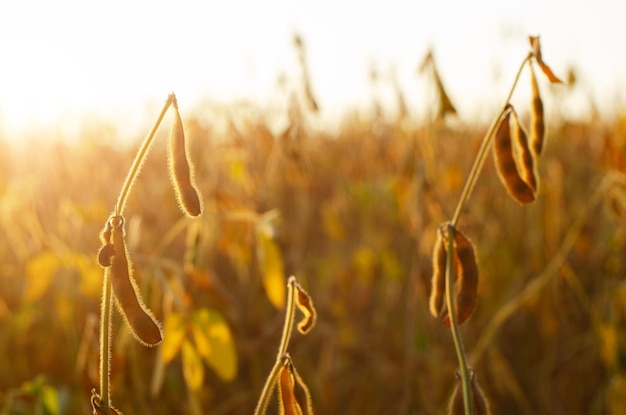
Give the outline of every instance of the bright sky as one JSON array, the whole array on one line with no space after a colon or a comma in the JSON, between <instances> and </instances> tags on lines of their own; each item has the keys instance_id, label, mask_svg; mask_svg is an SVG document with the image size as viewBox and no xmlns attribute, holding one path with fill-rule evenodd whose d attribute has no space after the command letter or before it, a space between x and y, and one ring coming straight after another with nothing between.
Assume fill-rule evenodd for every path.
<instances>
[{"instance_id":1,"label":"bright sky","mask_svg":"<svg viewBox=\"0 0 626 415\"><path fill-rule=\"evenodd\" d=\"M43 126L78 125L80 118L88 114L117 124L138 123L144 128L152 123L169 92L175 91L182 111L206 98L225 103L243 100L257 101L262 105L277 99L277 78L281 72L295 80L299 73L292 41L295 31L305 40L313 86L324 117L335 117L351 108L368 108L373 93L368 81L370 64L375 63L382 75L395 70L413 115L418 119L428 101L428 85L415 69L431 45L444 82L463 119L492 116L488 111L500 106L519 64L528 50L527 34L541 34L544 58L558 75L565 76L567 69L574 65L583 84L574 112L586 107L580 97L592 92L601 110L614 110L623 104L622 92L626 86L626 54L622 53L626 32L620 3L612 0L586 1L506 1L330 0L128 1L29 0L0 2L0 137L38 131Z\"/></svg>"}]
</instances>

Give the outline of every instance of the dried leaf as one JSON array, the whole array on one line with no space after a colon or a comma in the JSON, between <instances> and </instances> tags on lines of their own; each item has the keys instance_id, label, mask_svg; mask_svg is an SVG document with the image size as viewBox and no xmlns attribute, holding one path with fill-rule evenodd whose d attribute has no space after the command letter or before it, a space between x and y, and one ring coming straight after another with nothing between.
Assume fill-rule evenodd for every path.
<instances>
[{"instance_id":1,"label":"dried leaf","mask_svg":"<svg viewBox=\"0 0 626 415\"><path fill-rule=\"evenodd\" d=\"M557 77L556 77L552 71L544 61L543 61L539 36L529 36L529 41L531 46L532 52L543 73L544 73L551 83L564 83Z\"/></svg>"},{"instance_id":2,"label":"dried leaf","mask_svg":"<svg viewBox=\"0 0 626 415\"><path fill-rule=\"evenodd\" d=\"M289 281L294 283L297 293L295 298L298 309L303 313L304 317L297 325L298 331L303 334L307 334L314 327L317 317L317 313L310 296L299 284L295 282L295 279Z\"/></svg>"}]
</instances>

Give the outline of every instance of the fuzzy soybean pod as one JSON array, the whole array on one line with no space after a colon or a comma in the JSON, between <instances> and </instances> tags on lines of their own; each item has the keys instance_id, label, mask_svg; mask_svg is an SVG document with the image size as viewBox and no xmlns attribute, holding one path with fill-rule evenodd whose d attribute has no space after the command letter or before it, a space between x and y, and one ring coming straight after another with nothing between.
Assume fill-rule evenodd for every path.
<instances>
[{"instance_id":1,"label":"fuzzy soybean pod","mask_svg":"<svg viewBox=\"0 0 626 415\"><path fill-rule=\"evenodd\" d=\"M154 346L160 343L162 339L161 327L155 318L143 302L137 285L132 275L131 265L129 261L124 239L124 220L120 217L111 219L118 223L112 227L112 236L114 251L114 255L111 260L111 266L104 269L109 275L117 304L120 311L136 339L145 346Z\"/></svg>"},{"instance_id":2,"label":"fuzzy soybean pod","mask_svg":"<svg viewBox=\"0 0 626 415\"><path fill-rule=\"evenodd\" d=\"M175 115L170 135L170 146L168 154L170 175L178 203L184 213L192 218L200 215L202 211L202 206L199 192L195 183L193 169L189 159L183 126L178 108L174 106Z\"/></svg>"},{"instance_id":3,"label":"fuzzy soybean pod","mask_svg":"<svg viewBox=\"0 0 626 415\"><path fill-rule=\"evenodd\" d=\"M528 137L519 120L516 112L512 109L512 130L513 144L517 147L519 154L519 164L521 168L521 176L525 183L530 187L536 197L538 186L538 180L535 168L535 155L529 145Z\"/></svg>"},{"instance_id":4,"label":"fuzzy soybean pod","mask_svg":"<svg viewBox=\"0 0 626 415\"><path fill-rule=\"evenodd\" d=\"M530 70L531 86L532 99L531 106L531 119L530 140L533 151L538 157L542 152L544 147L545 131L544 109L542 100L539 91L537 80L531 63L529 63Z\"/></svg>"},{"instance_id":5,"label":"fuzzy soybean pod","mask_svg":"<svg viewBox=\"0 0 626 415\"><path fill-rule=\"evenodd\" d=\"M535 197L534 193L530 187L521 177L518 171L513 152L510 127L510 118L512 109L509 105L496 133L494 145L494 156L497 169L500 178L505 187L512 198L522 204L526 204L534 201Z\"/></svg>"},{"instance_id":6,"label":"fuzzy soybean pod","mask_svg":"<svg viewBox=\"0 0 626 415\"><path fill-rule=\"evenodd\" d=\"M440 318L445 310L445 301L444 301L446 282L445 278L446 264L446 255L445 243L441 227L437 232L437 236L433 251L432 263L433 271L431 282L431 292L429 302L429 307L431 315L436 318Z\"/></svg>"},{"instance_id":7,"label":"fuzzy soybean pod","mask_svg":"<svg viewBox=\"0 0 626 415\"><path fill-rule=\"evenodd\" d=\"M476 308L478 293L479 270L477 262L474 245L467 236L457 229L452 228L454 240L454 260L456 280L456 294L455 303L457 322L460 325L468 319ZM444 324L450 325L449 315L444 318Z\"/></svg>"}]
</instances>

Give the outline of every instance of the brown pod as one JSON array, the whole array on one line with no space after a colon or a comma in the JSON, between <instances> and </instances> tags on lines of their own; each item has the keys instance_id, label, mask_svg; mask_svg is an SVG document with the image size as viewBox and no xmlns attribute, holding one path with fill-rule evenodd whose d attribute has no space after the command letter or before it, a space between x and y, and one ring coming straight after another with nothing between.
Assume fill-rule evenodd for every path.
<instances>
[{"instance_id":1,"label":"brown pod","mask_svg":"<svg viewBox=\"0 0 626 415\"><path fill-rule=\"evenodd\" d=\"M431 280L431 292L429 302L430 314L437 318L441 318L445 310L445 299L446 276L445 277L447 255L446 252L442 228L437 231L437 238L434 245L432 261L433 272Z\"/></svg>"},{"instance_id":2,"label":"brown pod","mask_svg":"<svg viewBox=\"0 0 626 415\"><path fill-rule=\"evenodd\" d=\"M133 277L124 239L123 219L119 218L119 226L112 228L112 235L114 251L114 255L111 262L111 266L105 269L109 274L118 307L136 339L145 346L154 346L160 343L162 339L162 334L160 326L155 318L143 303L139 290Z\"/></svg>"},{"instance_id":3,"label":"brown pod","mask_svg":"<svg viewBox=\"0 0 626 415\"><path fill-rule=\"evenodd\" d=\"M521 167L521 175L523 180L528 184L536 197L538 185L537 175L535 169L535 154L531 151L526 133L520 123L516 112L512 109L512 131L513 141L519 151L519 164Z\"/></svg>"},{"instance_id":4,"label":"brown pod","mask_svg":"<svg viewBox=\"0 0 626 415\"><path fill-rule=\"evenodd\" d=\"M531 107L531 118L530 141L534 153L538 156L542 153L544 147L545 129L544 111L543 104L539 91L538 85L532 64L529 63L530 70L532 98Z\"/></svg>"},{"instance_id":5,"label":"brown pod","mask_svg":"<svg viewBox=\"0 0 626 415\"><path fill-rule=\"evenodd\" d=\"M497 170L501 180L511 197L520 203L524 204L533 202L535 198L533 191L522 179L518 171L513 152L510 128L510 121L511 110L510 105L500 124L496 133L494 145L494 156Z\"/></svg>"},{"instance_id":6,"label":"brown pod","mask_svg":"<svg viewBox=\"0 0 626 415\"><path fill-rule=\"evenodd\" d=\"M298 415L296 405L297 405L294 392L294 387L295 381L294 377L289 369L290 362L286 361L280 370L278 383L279 407L279 414L284 415Z\"/></svg>"},{"instance_id":7,"label":"brown pod","mask_svg":"<svg viewBox=\"0 0 626 415\"><path fill-rule=\"evenodd\" d=\"M488 415L491 413L488 400L482 389L478 383L474 372L470 369L471 390L473 415ZM465 415L465 411L464 404L461 379L457 379L456 385L450 400L450 404L448 414L451 415Z\"/></svg>"},{"instance_id":8,"label":"brown pod","mask_svg":"<svg viewBox=\"0 0 626 415\"><path fill-rule=\"evenodd\" d=\"M297 372L288 353L284 358L283 365L280 370L278 383L279 397L279 413L282 415L313 415L312 401L309 389Z\"/></svg>"},{"instance_id":9,"label":"brown pod","mask_svg":"<svg viewBox=\"0 0 626 415\"><path fill-rule=\"evenodd\" d=\"M309 390L307 386L301 377L295 369L296 368L292 365L292 370L295 378L294 393L296 404L300 414L305 415L313 415L312 398Z\"/></svg>"},{"instance_id":10,"label":"brown pod","mask_svg":"<svg viewBox=\"0 0 626 415\"><path fill-rule=\"evenodd\" d=\"M455 308L458 326L464 323L471 315L475 309L478 295L479 270L476 258L474 245L463 233L456 229L453 229L454 239L454 257L456 281L456 289ZM444 317L444 324L450 326L449 316Z\"/></svg>"},{"instance_id":11,"label":"brown pod","mask_svg":"<svg viewBox=\"0 0 626 415\"><path fill-rule=\"evenodd\" d=\"M182 121L177 107L174 106L175 117L172 126L170 137L170 148L168 154L170 175L177 199L182 211L187 215L193 217L199 216L202 211L202 206L200 196L194 181L194 176L192 167L190 163L185 141L184 131Z\"/></svg>"}]
</instances>

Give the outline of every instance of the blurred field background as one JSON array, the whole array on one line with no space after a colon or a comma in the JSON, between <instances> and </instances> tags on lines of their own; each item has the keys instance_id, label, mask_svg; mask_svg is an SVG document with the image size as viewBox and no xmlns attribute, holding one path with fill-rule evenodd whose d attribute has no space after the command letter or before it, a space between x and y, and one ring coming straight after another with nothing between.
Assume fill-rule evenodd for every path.
<instances>
[{"instance_id":1,"label":"blurred field background","mask_svg":"<svg viewBox=\"0 0 626 415\"><path fill-rule=\"evenodd\" d=\"M457 365L449 330L427 313L432 247L437 226L451 215L486 127L455 122L455 116L438 117L435 99L430 122L413 122L411 114L388 110L373 101L371 114L348 114L333 132L316 128L316 114L307 103L305 84L278 129L275 120L286 115L253 106L223 107L206 105L182 112L198 182L204 196L205 215L194 221L181 217L166 172L166 136L171 119L167 116L127 206L127 236L138 282L149 306L166 327L166 336L201 321L200 314L225 323L232 334L234 355L223 349L212 349L213 357L201 358L201 345L190 341L185 360L180 349L170 347L167 364L160 348L145 349L133 340L115 312L113 337L112 390L113 403L127 414L251 414L276 354L283 318L275 272L283 270L278 286L292 273L313 297L319 314L318 324L308 336L295 335L289 349L297 368L311 389L316 414L444 414ZM542 184L539 199L527 208L515 204L504 191L489 157L460 225L477 246L481 272L478 310L461 329L468 354L495 414L621 414L626 410L625 337L626 311L626 225L619 215L619 198L591 198L606 175L626 170L626 122L618 116L576 122L560 117L558 98L546 111L549 122L547 151L539 167ZM17 144L3 136L0 165L0 414L88 414L90 390L98 387L98 326L102 271L96 261L99 236L142 137L129 141L117 133L117 126L85 120L77 142L66 142L60 137ZM539 276L546 282L501 324L477 356L472 354L498 312L515 302ZM527 102L518 102L518 112L527 117ZM551 261L560 254L566 254L551 272ZM567 234L574 244L562 246ZM553 93L543 82L543 94Z\"/></svg>"},{"instance_id":2,"label":"blurred field background","mask_svg":"<svg viewBox=\"0 0 626 415\"><path fill-rule=\"evenodd\" d=\"M432 249L439 224L450 219L481 140L501 106L517 66L527 52L526 35L539 34L549 42L543 56L567 83L554 87L539 79L548 122L547 146L538 167L541 182L538 200L525 208L512 201L499 181L490 154L459 226L476 244L481 274L477 310L461 329L470 362L496 414L626 414L626 114L619 86L624 63L612 45L623 38L615 4L594 5L606 16L586 21L594 35L579 30L579 19L561 15L591 17L586 5L552 2L502 6L499 22L482 12L492 2L444 5L413 15L403 2L360 4L364 18L356 18L352 3L318 2L314 5L238 2L201 14L195 1L182 1L179 8L151 4L150 20L144 3L105 8L94 21L92 7L66 0L59 4L0 6L0 50L8 63L0 75L0 415L91 414L90 391L99 387L99 319L103 272L96 260L99 237L139 146L157 116L161 91L171 87L176 92L206 212L193 221L180 214L167 172L167 137L173 114L167 114L126 207L127 243L144 300L164 326L165 342L152 350L136 343L115 310L113 319L112 400L126 414L252 414L275 358L284 318L284 284L290 274L311 294L319 314L316 327L306 337L295 333L288 348L297 370L309 386L316 414L444 414L455 382L457 363L450 331L428 313ZM529 118L530 86L526 69L512 101L526 126ZM431 41L439 82L429 64L419 65ZM242 99L243 80L251 82L254 99ZM343 107L342 94L355 93L357 105ZM301 25L306 43L290 38ZM268 413L278 413L274 398Z\"/></svg>"}]
</instances>

